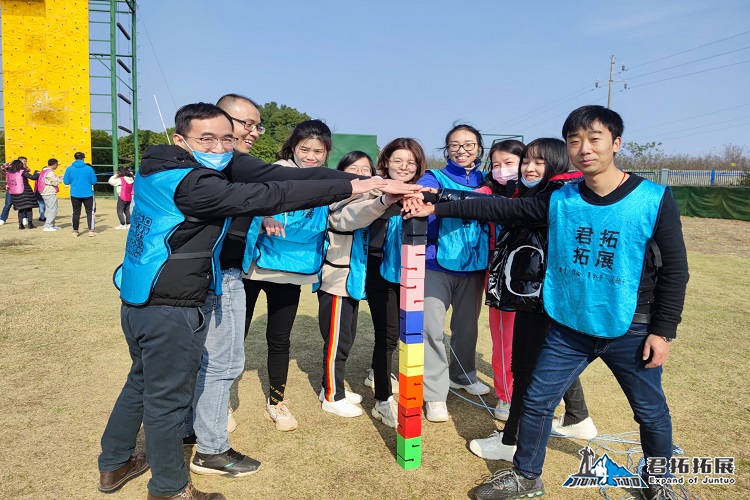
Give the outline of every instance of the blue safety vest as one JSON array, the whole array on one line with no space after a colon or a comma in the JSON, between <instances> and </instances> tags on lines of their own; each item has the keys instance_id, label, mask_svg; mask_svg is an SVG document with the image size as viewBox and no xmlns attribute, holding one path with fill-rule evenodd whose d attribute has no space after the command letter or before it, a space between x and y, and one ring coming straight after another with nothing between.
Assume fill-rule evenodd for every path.
<instances>
[{"instance_id":1,"label":"blue safety vest","mask_svg":"<svg viewBox=\"0 0 750 500\"><path fill-rule=\"evenodd\" d=\"M597 337L614 338L625 334L632 322L636 309L641 278L648 242L652 238L666 187L643 180L632 192L616 203L604 206L588 204L580 195L578 184L566 185L552 194L548 216L549 222L548 261L542 294L545 311L554 320L577 331Z\"/></svg>"},{"instance_id":2,"label":"blue safety vest","mask_svg":"<svg viewBox=\"0 0 750 500\"><path fill-rule=\"evenodd\" d=\"M488 266L489 252L489 228L487 224L475 221L452 218L439 218L438 238L436 244L436 261L442 267L450 271L459 272L469 272L486 270ZM451 189L467 191L474 189L458 183L439 170L431 170L441 187Z\"/></svg>"},{"instance_id":3,"label":"blue safety vest","mask_svg":"<svg viewBox=\"0 0 750 500\"><path fill-rule=\"evenodd\" d=\"M346 288L348 295L356 300L362 300L366 299L365 287L369 241L369 228L362 228L350 232L346 232L329 229L329 231L338 234L351 234L353 238L350 254L349 271L346 283ZM318 282L313 284L312 291L315 292L321 287L322 272L318 274ZM326 261L326 265L334 267L343 267L337 266ZM326 241L324 246L327 253L329 243Z\"/></svg>"},{"instance_id":4,"label":"blue safety vest","mask_svg":"<svg viewBox=\"0 0 750 500\"><path fill-rule=\"evenodd\" d=\"M177 187L190 172L192 168L180 168L167 170L146 176L137 176L134 183L134 189L138 194L138 200L134 207L127 239L123 264L116 269L113 279L123 301L132 305L142 305L148 302L153 288L167 260L186 259L201 259L212 258L212 282L209 286L217 295L221 295L221 270L218 259L224 236L229 226L230 219L225 220L221 235L214 241L207 242L210 246L201 251L185 253L172 253L168 241L177 228L186 220L201 221L187 217L176 206L174 198Z\"/></svg>"},{"instance_id":5,"label":"blue safety vest","mask_svg":"<svg viewBox=\"0 0 750 500\"><path fill-rule=\"evenodd\" d=\"M402 225L403 219L401 215L396 215L388 218L384 244L382 249L383 253L383 258L379 269L382 277L386 280L393 283L400 283L401 275L401 258L402 236Z\"/></svg>"},{"instance_id":6,"label":"blue safety vest","mask_svg":"<svg viewBox=\"0 0 750 500\"><path fill-rule=\"evenodd\" d=\"M320 271L324 258L324 243L326 239L329 210L327 206L293 211L275 215L274 219L283 224L285 229L285 237L267 235L263 232L256 234L254 247L249 245L250 237L246 241L246 258L248 253L252 251L252 259L260 269L308 275L315 275Z\"/></svg>"}]
</instances>

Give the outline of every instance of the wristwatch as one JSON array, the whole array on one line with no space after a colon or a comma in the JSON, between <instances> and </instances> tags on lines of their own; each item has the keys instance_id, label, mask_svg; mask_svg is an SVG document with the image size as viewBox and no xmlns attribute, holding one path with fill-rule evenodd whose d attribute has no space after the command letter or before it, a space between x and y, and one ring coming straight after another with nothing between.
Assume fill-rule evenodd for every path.
<instances>
[{"instance_id":1,"label":"wristwatch","mask_svg":"<svg viewBox=\"0 0 750 500\"><path fill-rule=\"evenodd\" d=\"M670 343L674 341L675 340L674 338L670 338L662 336L661 338L667 343Z\"/></svg>"}]
</instances>

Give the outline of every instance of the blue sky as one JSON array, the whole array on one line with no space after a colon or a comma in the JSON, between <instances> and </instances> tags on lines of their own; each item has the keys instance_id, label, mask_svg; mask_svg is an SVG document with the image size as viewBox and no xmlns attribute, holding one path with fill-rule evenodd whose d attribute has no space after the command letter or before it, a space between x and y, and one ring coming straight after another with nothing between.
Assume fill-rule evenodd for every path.
<instances>
[{"instance_id":1,"label":"blue sky","mask_svg":"<svg viewBox=\"0 0 750 500\"><path fill-rule=\"evenodd\" d=\"M161 127L152 95L156 94L169 127L177 106L198 100L214 102L225 92L242 93L261 103L276 101L325 120L335 132L375 134L381 147L394 137L417 137L430 155L443 144L445 134L455 121L471 123L485 134L522 134L527 141L539 137L559 137L562 124L569 111L584 104L606 104L611 55L617 58L612 107L625 118L624 142L661 142L666 153L704 154L729 143L749 147L750 139L750 2L743 0L683 0L610 2L592 1L530 1L526 2L417 0L390 1L230 1L212 2L184 0L177 2L140 1L139 40L140 126L158 131Z\"/></svg>"}]
</instances>

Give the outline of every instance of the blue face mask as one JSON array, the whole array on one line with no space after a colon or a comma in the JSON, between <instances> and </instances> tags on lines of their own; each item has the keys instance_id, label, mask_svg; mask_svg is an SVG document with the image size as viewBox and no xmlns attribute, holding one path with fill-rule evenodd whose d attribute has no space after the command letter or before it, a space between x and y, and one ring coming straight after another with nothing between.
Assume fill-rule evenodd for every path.
<instances>
[{"instance_id":1,"label":"blue face mask","mask_svg":"<svg viewBox=\"0 0 750 500\"><path fill-rule=\"evenodd\" d=\"M521 183L526 187L530 189L536 186L540 183L542 179L537 179L533 181L527 181L525 178L521 177Z\"/></svg>"},{"instance_id":2,"label":"blue face mask","mask_svg":"<svg viewBox=\"0 0 750 500\"><path fill-rule=\"evenodd\" d=\"M193 151L193 155L197 162L207 168L213 169L218 171L222 171L232 159L232 152L218 153L209 153Z\"/></svg>"}]
</instances>

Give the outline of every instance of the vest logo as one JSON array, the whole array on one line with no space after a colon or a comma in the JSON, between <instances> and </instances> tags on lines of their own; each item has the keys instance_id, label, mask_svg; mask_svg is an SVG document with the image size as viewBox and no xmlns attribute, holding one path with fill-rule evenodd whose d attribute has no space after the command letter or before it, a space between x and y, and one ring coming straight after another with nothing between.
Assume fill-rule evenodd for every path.
<instances>
[{"instance_id":1,"label":"vest logo","mask_svg":"<svg viewBox=\"0 0 750 500\"><path fill-rule=\"evenodd\" d=\"M578 473L570 475L562 486L568 488L584 488L610 486L622 488L646 488L647 484L638 474L634 474L624 467L613 461L606 453L596 460L596 453L587 445L578 452L582 457Z\"/></svg>"},{"instance_id":2,"label":"vest logo","mask_svg":"<svg viewBox=\"0 0 750 500\"><path fill-rule=\"evenodd\" d=\"M145 249L144 240L145 236L150 232L152 222L151 218L141 214L133 214L131 221L131 228L128 232L128 235L126 243L126 252L133 256L136 259L140 259Z\"/></svg>"}]
</instances>

